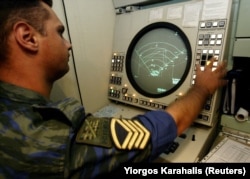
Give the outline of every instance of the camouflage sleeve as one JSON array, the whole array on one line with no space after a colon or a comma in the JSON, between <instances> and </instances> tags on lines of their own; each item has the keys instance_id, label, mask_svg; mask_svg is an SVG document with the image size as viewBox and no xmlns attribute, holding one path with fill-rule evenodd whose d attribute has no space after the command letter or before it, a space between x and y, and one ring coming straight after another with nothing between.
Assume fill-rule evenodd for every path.
<instances>
[{"instance_id":1,"label":"camouflage sleeve","mask_svg":"<svg viewBox=\"0 0 250 179\"><path fill-rule=\"evenodd\" d=\"M78 133L69 153L68 159L69 163L68 163L70 172L74 175L78 175L82 177L92 178L102 174L108 173L113 171L123 163L126 162L139 162L146 161L148 162L154 159L166 149L176 137L177 133L176 126L171 116L165 112L161 111L151 111L143 115L138 116L134 119L119 119L99 118L91 117L87 118ZM136 123L147 131L144 134L148 131L150 139L145 141L140 139L138 134L136 138L132 143L132 136L136 134L138 128L132 122ZM141 143L146 142L142 147L135 146L138 141ZM131 132L129 128L134 125L134 130L130 136ZM129 142L125 143L125 142L129 138ZM114 141L118 139L118 144ZM144 140L146 135L142 136ZM113 130L117 129L113 134ZM111 125L116 125L115 127Z\"/></svg>"},{"instance_id":2,"label":"camouflage sleeve","mask_svg":"<svg viewBox=\"0 0 250 179\"><path fill-rule=\"evenodd\" d=\"M117 148L114 143L111 135L110 130L111 119L105 118L99 118L91 117L86 119L82 127L78 133L76 139L73 143L69 152L68 159L69 163L68 164L71 175L89 178L94 178L97 176L108 173L113 171L123 163L126 162L138 162L147 161L148 158L151 152L151 144L149 143L142 149L133 149L129 150L128 148L122 149ZM121 133L116 135L122 135Z\"/></svg>"}]
</instances>

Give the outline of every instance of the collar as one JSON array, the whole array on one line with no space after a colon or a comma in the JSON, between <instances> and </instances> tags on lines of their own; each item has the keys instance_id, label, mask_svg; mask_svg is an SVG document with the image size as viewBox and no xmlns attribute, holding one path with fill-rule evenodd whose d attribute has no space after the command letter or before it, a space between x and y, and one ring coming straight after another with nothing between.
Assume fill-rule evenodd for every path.
<instances>
[{"instance_id":1,"label":"collar","mask_svg":"<svg viewBox=\"0 0 250 179\"><path fill-rule=\"evenodd\" d=\"M38 93L34 91L24 88L8 83L0 81L0 97L5 98L7 98L17 102L24 102L32 104L40 104L45 105L50 102L49 100Z\"/></svg>"}]
</instances>

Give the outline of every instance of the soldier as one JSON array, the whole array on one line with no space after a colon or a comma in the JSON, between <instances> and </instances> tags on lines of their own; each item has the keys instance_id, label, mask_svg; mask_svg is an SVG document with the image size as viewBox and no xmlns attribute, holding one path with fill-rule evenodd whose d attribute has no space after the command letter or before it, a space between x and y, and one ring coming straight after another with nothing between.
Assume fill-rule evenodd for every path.
<instances>
[{"instance_id":1,"label":"soldier","mask_svg":"<svg viewBox=\"0 0 250 179\"><path fill-rule=\"evenodd\" d=\"M86 115L83 107L76 99L69 98L53 103L49 98L53 83L69 71L68 60L72 46L63 36L64 26L52 9L52 0L0 0L0 6L0 126L0 178L59 178L82 177L92 178L113 171L124 162L133 162L152 161L168 147L174 139L193 123L203 106L207 97L212 94L226 83L224 79L226 72L225 63L219 64L216 70L212 71L212 63L206 66L203 72L197 64L197 75L196 82L184 96L172 104L164 111L151 111L131 119L99 119ZM139 134L133 141L122 141L123 134L118 131L126 131L125 122ZM94 125L98 124L97 128L89 128ZM144 135L143 139L138 136ZM90 140L91 136L95 140Z\"/></svg>"}]
</instances>

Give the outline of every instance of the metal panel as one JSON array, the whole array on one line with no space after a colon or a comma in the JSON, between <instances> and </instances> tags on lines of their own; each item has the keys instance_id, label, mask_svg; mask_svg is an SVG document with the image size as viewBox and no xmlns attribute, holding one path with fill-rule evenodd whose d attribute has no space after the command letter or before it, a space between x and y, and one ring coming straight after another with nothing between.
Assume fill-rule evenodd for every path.
<instances>
[{"instance_id":1,"label":"metal panel","mask_svg":"<svg viewBox=\"0 0 250 179\"><path fill-rule=\"evenodd\" d=\"M240 0L240 6L238 20L236 35L236 37L250 37L250 20L249 22L250 13L249 8L250 10L250 1L248 0Z\"/></svg>"},{"instance_id":2,"label":"metal panel","mask_svg":"<svg viewBox=\"0 0 250 179\"><path fill-rule=\"evenodd\" d=\"M250 49L249 51L250 43L250 38L246 38L244 39L238 39L236 40L234 45L233 56L242 57L250 57Z\"/></svg>"}]
</instances>

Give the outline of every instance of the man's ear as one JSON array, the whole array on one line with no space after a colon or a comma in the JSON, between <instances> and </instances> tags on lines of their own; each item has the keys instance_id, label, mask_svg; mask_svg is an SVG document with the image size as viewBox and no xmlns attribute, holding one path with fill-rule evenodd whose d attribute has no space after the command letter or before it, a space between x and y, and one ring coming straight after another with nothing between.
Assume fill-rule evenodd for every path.
<instances>
[{"instance_id":1,"label":"man's ear","mask_svg":"<svg viewBox=\"0 0 250 179\"><path fill-rule=\"evenodd\" d=\"M34 52L38 51L38 45L39 45L37 37L37 33L34 28L25 22L20 21L15 24L14 27L15 38L19 45L23 48L29 51L33 51Z\"/></svg>"}]
</instances>

